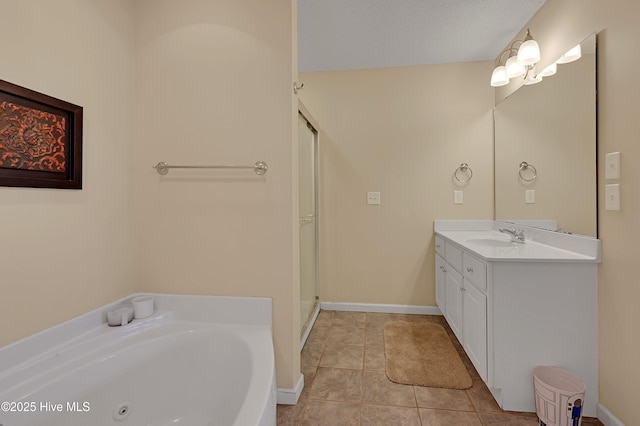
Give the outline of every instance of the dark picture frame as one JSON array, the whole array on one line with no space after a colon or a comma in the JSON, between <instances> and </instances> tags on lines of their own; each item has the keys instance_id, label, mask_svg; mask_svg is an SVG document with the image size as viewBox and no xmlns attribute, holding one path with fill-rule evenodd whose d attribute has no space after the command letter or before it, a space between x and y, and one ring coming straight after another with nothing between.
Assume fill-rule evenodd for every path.
<instances>
[{"instance_id":1,"label":"dark picture frame","mask_svg":"<svg viewBox=\"0 0 640 426\"><path fill-rule=\"evenodd\" d=\"M82 159L83 107L4 81L0 79L0 186L43 188L82 189Z\"/></svg>"}]
</instances>

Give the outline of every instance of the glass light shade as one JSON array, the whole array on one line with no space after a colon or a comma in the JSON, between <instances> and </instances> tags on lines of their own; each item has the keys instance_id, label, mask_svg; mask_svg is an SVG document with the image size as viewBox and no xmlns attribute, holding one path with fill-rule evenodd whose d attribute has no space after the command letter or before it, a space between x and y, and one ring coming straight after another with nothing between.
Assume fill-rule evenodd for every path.
<instances>
[{"instance_id":1,"label":"glass light shade","mask_svg":"<svg viewBox=\"0 0 640 426\"><path fill-rule=\"evenodd\" d=\"M536 84L542 81L543 79L540 73L538 75L530 77L525 80L524 85L531 85Z\"/></svg>"},{"instance_id":2,"label":"glass light shade","mask_svg":"<svg viewBox=\"0 0 640 426\"><path fill-rule=\"evenodd\" d=\"M575 61L581 57L581 48L579 44L574 47L561 56L556 62L558 64L564 64Z\"/></svg>"},{"instance_id":3,"label":"glass light shade","mask_svg":"<svg viewBox=\"0 0 640 426\"><path fill-rule=\"evenodd\" d=\"M532 65L536 63L540 60L540 50L538 44L535 40L531 39L523 42L520 47L518 51L517 57L517 61L523 65Z\"/></svg>"},{"instance_id":4,"label":"glass light shade","mask_svg":"<svg viewBox=\"0 0 640 426\"><path fill-rule=\"evenodd\" d=\"M546 67L543 71L539 73L539 76L544 77L546 77L554 75L557 71L557 65L556 63L552 63L552 64Z\"/></svg>"},{"instance_id":5,"label":"glass light shade","mask_svg":"<svg viewBox=\"0 0 640 426\"><path fill-rule=\"evenodd\" d=\"M512 78L524 75L525 71L526 71L525 66L518 61L516 56L512 56L508 58L508 59L505 65L506 70L506 74L508 78Z\"/></svg>"},{"instance_id":6,"label":"glass light shade","mask_svg":"<svg viewBox=\"0 0 640 426\"><path fill-rule=\"evenodd\" d=\"M498 87L503 86L509 83L509 79L507 78L505 66L499 66L494 69L491 78L491 87Z\"/></svg>"}]
</instances>

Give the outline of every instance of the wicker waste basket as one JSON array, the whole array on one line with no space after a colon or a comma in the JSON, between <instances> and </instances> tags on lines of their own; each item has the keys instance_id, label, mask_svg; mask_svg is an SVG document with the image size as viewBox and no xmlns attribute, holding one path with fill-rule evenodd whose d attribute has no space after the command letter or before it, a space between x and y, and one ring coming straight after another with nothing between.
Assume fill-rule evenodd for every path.
<instances>
[{"instance_id":1,"label":"wicker waste basket","mask_svg":"<svg viewBox=\"0 0 640 426\"><path fill-rule=\"evenodd\" d=\"M585 387L584 383L578 378L566 371L554 366L536 366L533 371L536 412L541 426L581 426L582 410L584 401Z\"/></svg>"}]
</instances>

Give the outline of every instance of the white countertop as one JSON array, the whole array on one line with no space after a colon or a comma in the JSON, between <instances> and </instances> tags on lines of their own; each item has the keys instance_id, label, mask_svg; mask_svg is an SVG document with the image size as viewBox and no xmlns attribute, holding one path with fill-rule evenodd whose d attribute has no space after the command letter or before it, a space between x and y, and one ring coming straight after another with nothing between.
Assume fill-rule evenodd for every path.
<instances>
[{"instance_id":1,"label":"white countertop","mask_svg":"<svg viewBox=\"0 0 640 426\"><path fill-rule=\"evenodd\" d=\"M460 221L461 227L451 226L455 221L441 221L441 223L436 222L435 230L436 234L446 239L450 242L476 254L487 261L550 262L600 263L600 243L598 239L557 233L524 226L518 226L525 231L525 244L511 242L510 236L497 230L501 227L513 228L513 224L508 224L498 221L484 221L483 226L467 226L473 221ZM445 226L441 225L446 222Z\"/></svg>"}]
</instances>

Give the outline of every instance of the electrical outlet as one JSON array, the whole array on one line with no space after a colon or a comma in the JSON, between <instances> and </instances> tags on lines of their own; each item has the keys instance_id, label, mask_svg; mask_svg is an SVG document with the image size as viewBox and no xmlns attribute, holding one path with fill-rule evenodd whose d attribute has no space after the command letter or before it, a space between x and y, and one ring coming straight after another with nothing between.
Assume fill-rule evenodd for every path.
<instances>
[{"instance_id":1,"label":"electrical outlet","mask_svg":"<svg viewBox=\"0 0 640 426\"><path fill-rule=\"evenodd\" d=\"M381 204L380 193L381 192L367 192L367 204L370 205L377 205Z\"/></svg>"}]
</instances>

